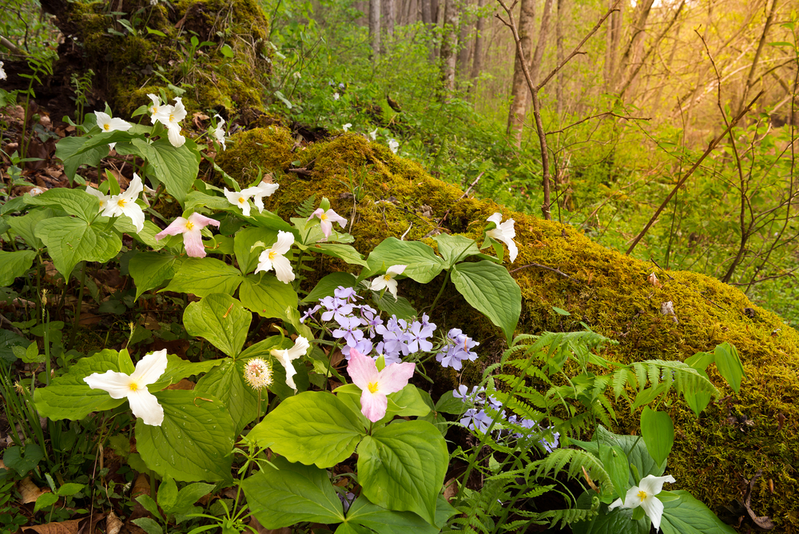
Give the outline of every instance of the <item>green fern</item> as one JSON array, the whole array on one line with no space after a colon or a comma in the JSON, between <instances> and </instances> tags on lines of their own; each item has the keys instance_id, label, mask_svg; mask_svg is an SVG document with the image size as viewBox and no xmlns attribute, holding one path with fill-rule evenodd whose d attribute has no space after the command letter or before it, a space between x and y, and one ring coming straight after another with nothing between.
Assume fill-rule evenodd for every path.
<instances>
[{"instance_id":1,"label":"green fern","mask_svg":"<svg viewBox=\"0 0 799 534\"><path fill-rule=\"evenodd\" d=\"M296 209L295 207L295 212L299 217L308 219L315 210L316 202L316 196L317 195L313 194L302 202Z\"/></svg>"}]
</instances>

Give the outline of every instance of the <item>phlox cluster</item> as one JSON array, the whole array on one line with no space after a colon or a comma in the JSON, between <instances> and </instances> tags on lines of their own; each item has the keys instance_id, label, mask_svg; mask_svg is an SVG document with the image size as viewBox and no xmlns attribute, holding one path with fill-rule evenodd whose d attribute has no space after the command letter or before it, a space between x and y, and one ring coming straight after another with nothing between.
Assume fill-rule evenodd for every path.
<instances>
[{"instance_id":1,"label":"phlox cluster","mask_svg":"<svg viewBox=\"0 0 799 534\"><path fill-rule=\"evenodd\" d=\"M436 355L436 360L444 367L451 367L457 370L461 370L463 360L475 361L478 355L470 350L480 344L471 339L459 329L453 328L447 334L447 343L442 347L442 351Z\"/></svg>"},{"instance_id":2,"label":"phlox cluster","mask_svg":"<svg viewBox=\"0 0 799 534\"><path fill-rule=\"evenodd\" d=\"M542 427L536 420L520 418L513 414L508 417L502 407L502 403L492 396L487 394L484 388L473 387L470 391L466 385L461 385L453 391L453 396L472 406L466 410L461 418L460 423L472 432L485 433L494 421L497 433L504 433L508 436L520 440L532 436L538 436L549 433L553 427ZM546 452L551 452L559 446L559 432L551 432L551 440L548 435L537 441ZM523 432L508 432L505 428L508 424L513 425L527 431Z\"/></svg>"}]
</instances>

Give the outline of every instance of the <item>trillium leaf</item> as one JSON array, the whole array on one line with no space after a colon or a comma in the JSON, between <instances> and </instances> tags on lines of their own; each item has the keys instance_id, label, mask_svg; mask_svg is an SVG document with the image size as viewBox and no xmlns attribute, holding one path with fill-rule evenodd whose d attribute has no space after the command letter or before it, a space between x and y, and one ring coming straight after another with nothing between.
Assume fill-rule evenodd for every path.
<instances>
[{"instance_id":1,"label":"trillium leaf","mask_svg":"<svg viewBox=\"0 0 799 534\"><path fill-rule=\"evenodd\" d=\"M632 514L632 510L620 508L615 509L612 511L607 511L607 504L601 505L600 514L590 521L583 521L570 523L573 534L649 534L651 529L649 521L645 518L637 520L633 519Z\"/></svg>"},{"instance_id":2,"label":"trillium leaf","mask_svg":"<svg viewBox=\"0 0 799 534\"><path fill-rule=\"evenodd\" d=\"M36 256L35 252L31 250L21 250L12 252L0 251L0 287L8 286L12 284L17 277L22 276L30 269Z\"/></svg>"},{"instance_id":3,"label":"trillium leaf","mask_svg":"<svg viewBox=\"0 0 799 534\"><path fill-rule=\"evenodd\" d=\"M199 395L209 394L217 398L227 407L234 424L235 434L239 434L247 424L256 419L258 412L258 400L257 393L245 383L243 375L245 362L243 360L237 361L230 359L225 359L221 364L203 376L198 382L193 391Z\"/></svg>"},{"instance_id":4,"label":"trillium leaf","mask_svg":"<svg viewBox=\"0 0 799 534\"><path fill-rule=\"evenodd\" d=\"M121 154L137 154L147 160L157 180L164 184L168 193L183 204L192 185L198 173L200 156L193 142L187 139L183 146L176 148L167 140L161 139L153 142L149 142L142 139L134 138L131 143L135 149L127 149L123 144L117 145L117 152Z\"/></svg>"},{"instance_id":5,"label":"trillium leaf","mask_svg":"<svg viewBox=\"0 0 799 534\"><path fill-rule=\"evenodd\" d=\"M264 466L261 471L243 481L242 485L250 510L264 528L277 529L293 525L300 522L309 522L329 524L344 521L343 506L331 484L326 471L312 466L289 462L284 458L278 457L273 459L274 466Z\"/></svg>"},{"instance_id":6,"label":"trillium leaf","mask_svg":"<svg viewBox=\"0 0 799 534\"><path fill-rule=\"evenodd\" d=\"M241 282L242 276L239 270L215 258L205 257L207 258L189 258L182 262L178 270L168 285L162 291L170 291L188 293L203 297L213 293L224 293L232 296L236 288Z\"/></svg>"},{"instance_id":7,"label":"trillium leaf","mask_svg":"<svg viewBox=\"0 0 799 534\"><path fill-rule=\"evenodd\" d=\"M153 252L139 252L131 258L128 265L130 273L134 280L136 287L136 299L145 292L158 287L167 280L172 278L178 270L183 260L173 255Z\"/></svg>"},{"instance_id":8,"label":"trillium leaf","mask_svg":"<svg viewBox=\"0 0 799 534\"><path fill-rule=\"evenodd\" d=\"M41 221L36 227L35 233L48 248L49 253L57 270L67 279L78 262L86 261L106 262L113 258L120 250L122 245L121 237L115 232L106 232L95 225L90 225L85 221L70 217L58 217Z\"/></svg>"},{"instance_id":9,"label":"trillium leaf","mask_svg":"<svg viewBox=\"0 0 799 534\"><path fill-rule=\"evenodd\" d=\"M364 495L373 503L392 510L415 512L433 526L436 522L437 497L443 485L449 458L445 440L438 430L431 424L424 421L398 421L373 431L373 435L365 437L358 449L358 472Z\"/></svg>"},{"instance_id":10,"label":"trillium leaf","mask_svg":"<svg viewBox=\"0 0 799 534\"><path fill-rule=\"evenodd\" d=\"M624 451L617 445L601 444L598 449L599 457L603 464L611 480L617 496L624 498L629 487L630 471L627 457ZM604 494L605 489L609 490L612 488L602 488Z\"/></svg>"},{"instance_id":11,"label":"trillium leaf","mask_svg":"<svg viewBox=\"0 0 799 534\"><path fill-rule=\"evenodd\" d=\"M444 269L445 263L440 257L436 256L432 248L418 241L402 241L393 237L389 237L379 244L370 254L367 260L368 270L361 276L366 276L383 271L394 265L406 265L403 275L417 282L425 284L431 281Z\"/></svg>"},{"instance_id":12,"label":"trillium leaf","mask_svg":"<svg viewBox=\"0 0 799 534\"><path fill-rule=\"evenodd\" d=\"M286 308L296 308L298 304L298 297L291 284L286 284L280 281L272 273L259 273L244 276L239 291L239 297L245 307L263 317L287 318Z\"/></svg>"},{"instance_id":13,"label":"trillium leaf","mask_svg":"<svg viewBox=\"0 0 799 534\"><path fill-rule=\"evenodd\" d=\"M433 238L438 245L438 251L446 262L445 269L450 269L452 266L470 256L481 254L474 240L463 236L446 234L441 233Z\"/></svg>"},{"instance_id":14,"label":"trillium leaf","mask_svg":"<svg viewBox=\"0 0 799 534\"><path fill-rule=\"evenodd\" d=\"M49 386L34 390L34 401L40 415L56 420L63 419L81 419L93 412L112 409L126 402L126 399L112 399L106 391L98 389L91 389L83 379L94 373L103 373L110 370L130 374L135 368L127 351L123 350L119 352L107 349L83 359L70 366L68 372L64 375L54 378Z\"/></svg>"},{"instance_id":15,"label":"trillium leaf","mask_svg":"<svg viewBox=\"0 0 799 534\"><path fill-rule=\"evenodd\" d=\"M348 273L338 272L334 272L323 277L314 288L302 301L306 303L313 303L325 297L334 295L335 290L339 287L356 287L357 283L356 277Z\"/></svg>"},{"instance_id":16,"label":"trillium leaf","mask_svg":"<svg viewBox=\"0 0 799 534\"><path fill-rule=\"evenodd\" d=\"M84 189L52 188L39 195L31 197L27 202L32 205L49 206L59 208L87 222L89 222L96 218L100 210L98 198L88 193Z\"/></svg>"},{"instance_id":17,"label":"trillium leaf","mask_svg":"<svg viewBox=\"0 0 799 534\"><path fill-rule=\"evenodd\" d=\"M237 232L234 239L234 249L239 268L244 273L249 273L255 270L260 253L265 249L257 248L251 251L253 244L259 241L269 246L277 241L277 231L269 229L256 227L247 227Z\"/></svg>"},{"instance_id":18,"label":"trillium leaf","mask_svg":"<svg viewBox=\"0 0 799 534\"><path fill-rule=\"evenodd\" d=\"M352 246L344 244L318 243L319 244L310 245L308 249L313 252L317 252L340 259L351 265L367 266L367 262L364 260L362 255Z\"/></svg>"},{"instance_id":19,"label":"trillium leaf","mask_svg":"<svg viewBox=\"0 0 799 534\"><path fill-rule=\"evenodd\" d=\"M55 217L54 210L47 208L37 208L22 216L16 217L9 217L4 219L15 233L21 237L30 248L37 249L43 246L42 242L35 234L35 228L39 222Z\"/></svg>"},{"instance_id":20,"label":"trillium leaf","mask_svg":"<svg viewBox=\"0 0 799 534\"><path fill-rule=\"evenodd\" d=\"M184 311L183 320L186 330L190 335L203 337L209 341L217 348L229 356L236 357L243 347L252 319L251 313L246 310L239 301L228 295L220 293L215 293L207 296L199 302L191 302Z\"/></svg>"},{"instance_id":21,"label":"trillium leaf","mask_svg":"<svg viewBox=\"0 0 799 534\"><path fill-rule=\"evenodd\" d=\"M418 534L436 534L441 530L430 524L416 514L409 512L404 512L388 510L372 503L362 494L350 507L347 513L347 523L352 523L364 526L382 534L406 534L410 532Z\"/></svg>"},{"instance_id":22,"label":"trillium leaf","mask_svg":"<svg viewBox=\"0 0 799 534\"><path fill-rule=\"evenodd\" d=\"M662 534L705 534L710 532L720 534L735 534L736 530L721 521L709 508L686 491L682 490L677 490L670 493L677 494L680 498L665 503L661 524Z\"/></svg>"},{"instance_id":23,"label":"trillium leaf","mask_svg":"<svg viewBox=\"0 0 799 534\"><path fill-rule=\"evenodd\" d=\"M285 457L292 462L298 462L308 465L313 464L322 469L331 467L348 458L355 450L358 443L365 434L365 428L356 415L336 396L327 392L304 392L285 400L267 415L248 435L262 447L269 447L276 453Z\"/></svg>"},{"instance_id":24,"label":"trillium leaf","mask_svg":"<svg viewBox=\"0 0 799 534\"><path fill-rule=\"evenodd\" d=\"M650 454L657 464L665 462L670 452L674 442L674 428L673 423L669 415L664 412L653 410L647 406L643 410L641 417L641 435Z\"/></svg>"},{"instance_id":25,"label":"trillium leaf","mask_svg":"<svg viewBox=\"0 0 799 534\"><path fill-rule=\"evenodd\" d=\"M497 326L503 330L509 345L512 344L512 339L521 311L521 291L517 283L510 275L505 267L489 261L484 260L479 262L460 263L452 267L451 276L454 285L470 305L485 315Z\"/></svg>"},{"instance_id":26,"label":"trillium leaf","mask_svg":"<svg viewBox=\"0 0 799 534\"><path fill-rule=\"evenodd\" d=\"M135 430L137 448L147 466L161 476L170 476L179 481L216 481L231 482L230 471L234 438L234 426L225 406L215 397L197 394L193 391L165 390L154 394L164 410L164 420L160 426L146 425L141 419L137 419Z\"/></svg>"}]
</instances>

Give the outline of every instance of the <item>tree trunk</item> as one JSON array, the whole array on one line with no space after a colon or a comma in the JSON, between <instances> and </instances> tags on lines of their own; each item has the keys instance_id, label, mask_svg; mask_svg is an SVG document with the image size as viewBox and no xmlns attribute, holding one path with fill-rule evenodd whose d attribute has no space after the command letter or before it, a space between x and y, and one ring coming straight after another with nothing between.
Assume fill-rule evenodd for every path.
<instances>
[{"instance_id":1,"label":"tree trunk","mask_svg":"<svg viewBox=\"0 0 799 534\"><path fill-rule=\"evenodd\" d=\"M563 38L563 18L565 15L565 5L566 0L557 0L556 37L556 50L557 64L561 65L564 59ZM562 117L563 109L563 91L564 87L563 68L557 73L556 86L556 109L558 120Z\"/></svg>"},{"instance_id":2,"label":"tree trunk","mask_svg":"<svg viewBox=\"0 0 799 534\"><path fill-rule=\"evenodd\" d=\"M442 85L443 92L442 97L446 99L454 92L455 86L455 74L457 54L458 24L460 12L460 8L458 0L447 0L445 9L440 56Z\"/></svg>"},{"instance_id":3,"label":"tree trunk","mask_svg":"<svg viewBox=\"0 0 799 534\"><path fill-rule=\"evenodd\" d=\"M483 67L483 35L486 26L485 21L485 17L480 16L476 23L476 31L474 41L474 46L472 56L472 66L470 74L470 78L473 82L469 90L470 94L474 89L474 82L479 76ZM485 4L485 0L478 0L478 5L481 9Z\"/></svg>"},{"instance_id":4,"label":"tree trunk","mask_svg":"<svg viewBox=\"0 0 799 534\"><path fill-rule=\"evenodd\" d=\"M423 24L427 25L431 25L434 21L433 9L433 0L420 0L421 6L421 15Z\"/></svg>"},{"instance_id":5,"label":"tree trunk","mask_svg":"<svg viewBox=\"0 0 799 534\"><path fill-rule=\"evenodd\" d=\"M392 36L394 32L395 24L396 20L395 13L395 0L383 0L384 2L383 6L381 6L384 12L383 16L385 32L387 36Z\"/></svg>"},{"instance_id":6,"label":"tree trunk","mask_svg":"<svg viewBox=\"0 0 799 534\"><path fill-rule=\"evenodd\" d=\"M512 138L514 143L517 147L521 145L523 123L527 114L529 91L525 78L521 57L517 51L515 58L514 72L511 89L511 99L506 132L508 136ZM522 51L528 58L532 49L532 34L534 30L535 12L535 0L521 0L518 31Z\"/></svg>"},{"instance_id":7,"label":"tree trunk","mask_svg":"<svg viewBox=\"0 0 799 534\"><path fill-rule=\"evenodd\" d=\"M766 41L767 34L772 23L774 14L777 6L778 0L773 0L772 2L771 9L767 15L763 30L753 61L743 88L743 91L737 106L737 112L740 112L744 105L750 89L754 81L754 77L761 54Z\"/></svg>"},{"instance_id":8,"label":"tree trunk","mask_svg":"<svg viewBox=\"0 0 799 534\"><path fill-rule=\"evenodd\" d=\"M616 73L616 59L618 52L621 39L623 14L623 3L619 11L612 13L608 22L607 29L606 54L604 69L604 86L606 92L610 92L614 87L614 81ZM608 0L609 7L613 5L613 0Z\"/></svg>"},{"instance_id":9,"label":"tree trunk","mask_svg":"<svg viewBox=\"0 0 799 534\"><path fill-rule=\"evenodd\" d=\"M611 78L614 88L614 92L619 92L622 85L628 85L631 80L627 75L628 70L634 62L636 53L639 52L641 44L646 34L646 24L655 0L643 0L637 4L634 17L635 21L631 29L631 34L624 51L619 61L615 72L611 72Z\"/></svg>"},{"instance_id":10,"label":"tree trunk","mask_svg":"<svg viewBox=\"0 0 799 534\"><path fill-rule=\"evenodd\" d=\"M369 31L371 42L373 55L377 55L380 50L380 10L381 0L370 0L369 25Z\"/></svg>"},{"instance_id":11,"label":"tree trunk","mask_svg":"<svg viewBox=\"0 0 799 534\"><path fill-rule=\"evenodd\" d=\"M464 4L462 8L463 14L460 23L458 43L459 50L457 56L457 71L463 79L465 78L468 72L469 63L471 48L469 45L469 35L473 22L468 14L468 10L464 8L473 1L471 0L465 0Z\"/></svg>"}]
</instances>

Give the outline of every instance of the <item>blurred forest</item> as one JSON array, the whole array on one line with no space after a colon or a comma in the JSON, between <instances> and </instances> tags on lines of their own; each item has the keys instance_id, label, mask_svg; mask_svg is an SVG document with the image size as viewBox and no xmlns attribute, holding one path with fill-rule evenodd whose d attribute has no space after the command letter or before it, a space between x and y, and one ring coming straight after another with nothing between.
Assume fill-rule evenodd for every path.
<instances>
[{"instance_id":1,"label":"blurred forest","mask_svg":"<svg viewBox=\"0 0 799 534\"><path fill-rule=\"evenodd\" d=\"M271 73L260 80L265 111L291 124L296 135L310 139L344 128L398 144L400 153L421 163L430 173L515 209L572 224L596 241L667 268L699 271L741 288L752 300L781 314L790 325L799 326L797 269L796 98L799 73L797 51L797 2L786 0L518 0L370 0L258 0L270 21L262 59L270 64ZM4 58L53 58L60 38L53 17L65 2L2 0L1 44ZM108 32L145 31L149 8L170 2L151 0L132 13L107 2ZM192 47L187 37L181 48L189 62L181 86L189 91L202 65L202 45ZM101 109L106 93L81 91L76 80L71 100L87 109ZM236 122L242 110L227 109L222 114ZM207 1L211 12L226 2Z\"/></svg>"}]
</instances>

